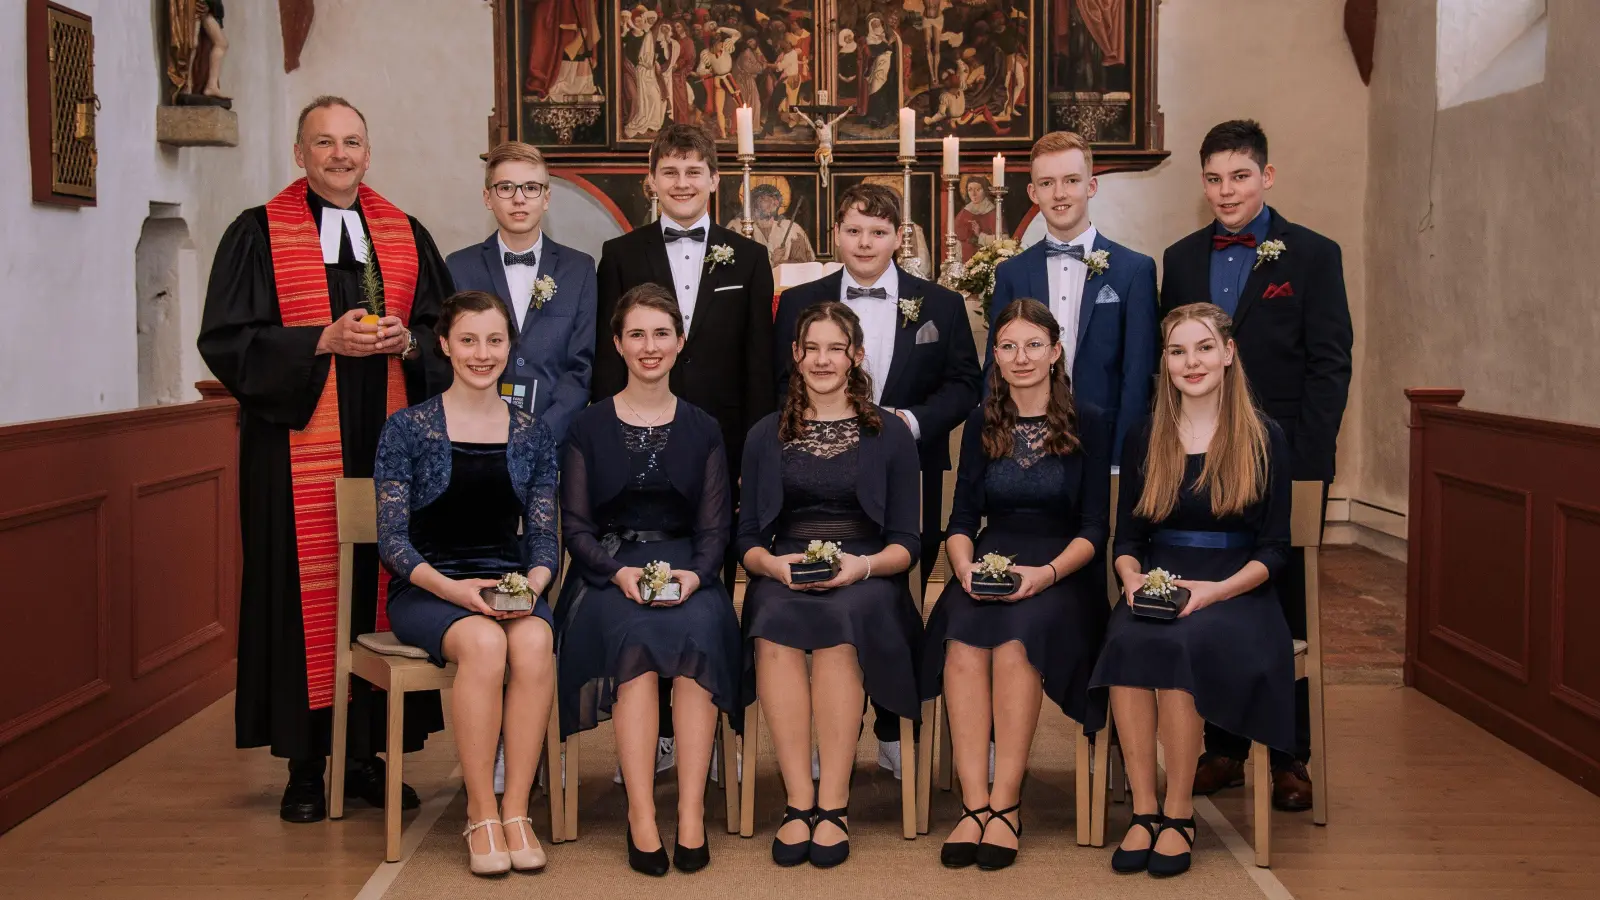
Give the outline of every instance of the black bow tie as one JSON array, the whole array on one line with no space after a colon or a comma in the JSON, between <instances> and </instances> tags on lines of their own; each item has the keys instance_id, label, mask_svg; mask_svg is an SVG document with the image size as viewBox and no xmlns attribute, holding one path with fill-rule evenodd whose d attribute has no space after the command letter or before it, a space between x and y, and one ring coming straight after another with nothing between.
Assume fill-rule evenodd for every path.
<instances>
[{"instance_id":1,"label":"black bow tie","mask_svg":"<svg viewBox=\"0 0 1600 900\"><path fill-rule=\"evenodd\" d=\"M537 262L536 251L531 249L523 253L516 253L508 250L503 252L503 265L508 266L517 265L536 266Z\"/></svg>"},{"instance_id":2,"label":"black bow tie","mask_svg":"<svg viewBox=\"0 0 1600 900\"><path fill-rule=\"evenodd\" d=\"M846 299L855 299L863 297L868 297L878 299L887 299L887 294L886 289L879 287L870 288L846 287Z\"/></svg>"},{"instance_id":3,"label":"black bow tie","mask_svg":"<svg viewBox=\"0 0 1600 900\"><path fill-rule=\"evenodd\" d=\"M1080 244L1064 244L1046 240L1046 257L1065 255L1082 262L1085 256L1084 249Z\"/></svg>"},{"instance_id":4,"label":"black bow tie","mask_svg":"<svg viewBox=\"0 0 1600 900\"><path fill-rule=\"evenodd\" d=\"M667 225L663 230L666 242L670 243L685 238L702 243L705 239L706 228L698 227L686 230L677 229Z\"/></svg>"}]
</instances>

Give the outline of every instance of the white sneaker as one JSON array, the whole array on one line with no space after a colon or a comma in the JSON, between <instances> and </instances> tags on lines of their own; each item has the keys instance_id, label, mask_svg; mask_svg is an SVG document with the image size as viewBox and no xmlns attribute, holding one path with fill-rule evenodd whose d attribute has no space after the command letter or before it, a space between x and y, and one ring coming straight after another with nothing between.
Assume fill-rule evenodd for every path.
<instances>
[{"instance_id":1,"label":"white sneaker","mask_svg":"<svg viewBox=\"0 0 1600 900\"><path fill-rule=\"evenodd\" d=\"M719 781L722 757L722 748L720 742L714 744L709 776L712 781ZM742 753L736 753L736 781L742 778Z\"/></svg>"},{"instance_id":2,"label":"white sneaker","mask_svg":"<svg viewBox=\"0 0 1600 900\"><path fill-rule=\"evenodd\" d=\"M656 770L657 774L667 771L675 766L675 742L673 738L658 738L658 752L656 764ZM615 772L613 780L614 784L622 785L625 781L619 764Z\"/></svg>"},{"instance_id":3,"label":"white sneaker","mask_svg":"<svg viewBox=\"0 0 1600 900\"><path fill-rule=\"evenodd\" d=\"M899 741L888 742L880 741L879 746L878 764L880 768L891 771L895 779L899 781L902 777L901 745Z\"/></svg>"},{"instance_id":4,"label":"white sneaker","mask_svg":"<svg viewBox=\"0 0 1600 900\"><path fill-rule=\"evenodd\" d=\"M548 765L541 765L538 770L537 781L538 787L542 790L548 791ZM564 789L566 785L566 759L564 750L560 753L561 767L561 784Z\"/></svg>"},{"instance_id":5,"label":"white sneaker","mask_svg":"<svg viewBox=\"0 0 1600 900\"><path fill-rule=\"evenodd\" d=\"M494 792L498 795L505 794L505 755L503 736L498 746L493 779Z\"/></svg>"}]
</instances>

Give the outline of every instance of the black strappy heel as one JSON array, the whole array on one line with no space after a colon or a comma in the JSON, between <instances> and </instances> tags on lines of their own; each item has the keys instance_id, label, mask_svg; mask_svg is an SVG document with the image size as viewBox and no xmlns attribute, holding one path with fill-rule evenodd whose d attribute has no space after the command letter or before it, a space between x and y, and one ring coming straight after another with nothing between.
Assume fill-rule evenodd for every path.
<instances>
[{"instance_id":1,"label":"black strappy heel","mask_svg":"<svg viewBox=\"0 0 1600 900\"><path fill-rule=\"evenodd\" d=\"M826 846L815 843L814 836L810 846L809 859L812 865L819 868L832 868L846 861L850 851L847 825L842 818L848 814L848 807L829 810L817 807L813 829L823 821L831 822L846 834L846 838L837 844Z\"/></svg>"},{"instance_id":2,"label":"black strappy heel","mask_svg":"<svg viewBox=\"0 0 1600 900\"><path fill-rule=\"evenodd\" d=\"M980 842L947 842L942 845L940 857L943 865L950 868L964 868L973 865L977 860L977 854L980 846ZM963 803L961 813L952 829L959 826L964 819L970 818L983 829L987 823L979 820L979 816L992 812L991 807L985 806L975 810L966 808Z\"/></svg>"},{"instance_id":3,"label":"black strappy heel","mask_svg":"<svg viewBox=\"0 0 1600 900\"><path fill-rule=\"evenodd\" d=\"M792 867L808 861L811 848L811 837L809 830L815 827L816 807L802 810L791 806L786 806L779 830L791 821L804 821L808 827L808 834L806 840L793 844L784 843L775 835L772 845L771 853L774 863L784 867Z\"/></svg>"},{"instance_id":4,"label":"black strappy heel","mask_svg":"<svg viewBox=\"0 0 1600 900\"><path fill-rule=\"evenodd\" d=\"M1163 854L1155 851L1153 841L1147 870L1152 877L1170 877L1182 874L1190 869L1192 853L1188 851L1174 855ZM1168 830L1177 830L1192 850L1195 837L1189 833L1197 828L1193 816L1185 819L1167 818L1156 836L1157 840L1161 832Z\"/></svg>"},{"instance_id":5,"label":"black strappy heel","mask_svg":"<svg viewBox=\"0 0 1600 900\"><path fill-rule=\"evenodd\" d=\"M1017 856L1018 850L987 843L980 843L976 855L976 863L981 870L991 871L1006 868L1013 864ZM1021 828L1020 819L1020 802L1002 810L993 810L991 817L984 827L985 835L988 825L997 820L1007 826L1020 841ZM1005 816L1012 813L1017 813L1019 817L1017 825L1013 825Z\"/></svg>"},{"instance_id":6,"label":"black strappy heel","mask_svg":"<svg viewBox=\"0 0 1600 900\"><path fill-rule=\"evenodd\" d=\"M1136 814L1132 816L1129 831L1136 827L1143 827L1149 832L1151 843L1149 848L1138 850L1127 850L1119 847L1114 851L1111 862L1113 870L1121 875L1147 871L1151 854L1161 826L1165 820L1163 814L1159 811L1153 814Z\"/></svg>"}]
</instances>

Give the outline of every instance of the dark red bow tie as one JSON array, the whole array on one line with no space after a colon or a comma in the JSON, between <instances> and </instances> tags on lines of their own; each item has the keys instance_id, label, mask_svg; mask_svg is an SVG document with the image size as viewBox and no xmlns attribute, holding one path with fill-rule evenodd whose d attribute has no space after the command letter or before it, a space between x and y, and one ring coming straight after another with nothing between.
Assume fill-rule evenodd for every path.
<instances>
[{"instance_id":1,"label":"dark red bow tie","mask_svg":"<svg viewBox=\"0 0 1600 900\"><path fill-rule=\"evenodd\" d=\"M1257 245L1257 237L1252 233L1242 233L1240 234L1216 234L1212 235L1213 243L1213 250L1220 250L1233 245L1240 245L1254 249Z\"/></svg>"}]
</instances>

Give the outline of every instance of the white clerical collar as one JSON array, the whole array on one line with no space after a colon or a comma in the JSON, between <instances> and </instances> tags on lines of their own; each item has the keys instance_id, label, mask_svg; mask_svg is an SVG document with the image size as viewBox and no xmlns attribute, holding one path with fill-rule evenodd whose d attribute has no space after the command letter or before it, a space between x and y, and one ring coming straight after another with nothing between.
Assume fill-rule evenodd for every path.
<instances>
[{"instance_id":1,"label":"white clerical collar","mask_svg":"<svg viewBox=\"0 0 1600 900\"><path fill-rule=\"evenodd\" d=\"M706 239L708 241L711 221L708 209L702 216L693 223L682 230L691 230L697 227L705 229ZM664 235L667 227L680 228L676 221L663 214L658 221Z\"/></svg>"},{"instance_id":2,"label":"white clerical collar","mask_svg":"<svg viewBox=\"0 0 1600 900\"><path fill-rule=\"evenodd\" d=\"M357 262L365 264L367 258L366 238L359 212L354 209L342 209L329 205L322 207L320 223L320 241L325 265L339 264L342 233L348 231L354 256Z\"/></svg>"},{"instance_id":3,"label":"white clerical collar","mask_svg":"<svg viewBox=\"0 0 1600 900\"><path fill-rule=\"evenodd\" d=\"M1063 242L1056 238L1047 231L1047 238L1050 242L1063 246L1070 246L1074 245L1081 246L1086 252L1093 249L1094 242L1098 235L1097 230L1091 223L1088 228L1070 241Z\"/></svg>"},{"instance_id":4,"label":"white clerical collar","mask_svg":"<svg viewBox=\"0 0 1600 900\"><path fill-rule=\"evenodd\" d=\"M544 236L541 229L540 235L529 249L535 254L535 259L536 263L542 259L543 254L542 252L544 240ZM497 231L497 240L502 259L506 253L521 253L529 251L515 251L506 244L504 240L504 236Z\"/></svg>"},{"instance_id":5,"label":"white clerical collar","mask_svg":"<svg viewBox=\"0 0 1600 900\"><path fill-rule=\"evenodd\" d=\"M847 268L841 270L843 275L843 289L847 290L850 287L868 288L879 287L884 288L887 299L894 300L898 298L898 278L897 267L891 262L882 274L871 284L862 284L854 278Z\"/></svg>"}]
</instances>

